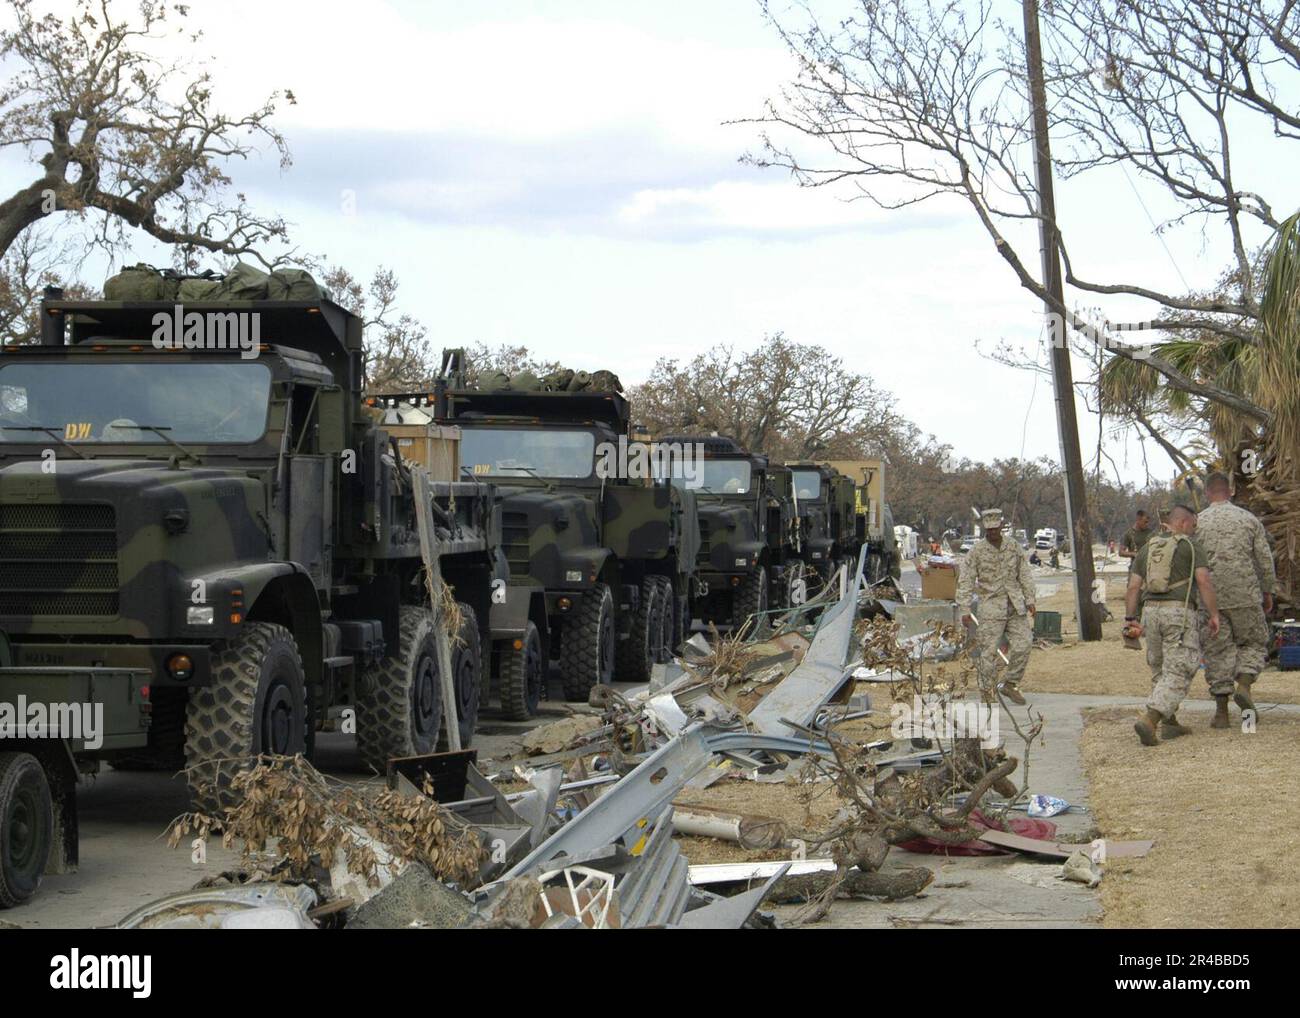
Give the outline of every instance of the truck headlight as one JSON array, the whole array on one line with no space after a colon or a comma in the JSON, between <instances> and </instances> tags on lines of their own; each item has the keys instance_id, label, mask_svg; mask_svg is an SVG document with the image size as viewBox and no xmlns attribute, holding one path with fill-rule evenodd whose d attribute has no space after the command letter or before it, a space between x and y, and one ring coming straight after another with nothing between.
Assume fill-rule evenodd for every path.
<instances>
[{"instance_id":1,"label":"truck headlight","mask_svg":"<svg viewBox=\"0 0 1300 1018\"><path fill-rule=\"evenodd\" d=\"M215 621L215 609L211 606L189 606L187 609L186 621L188 625L213 625Z\"/></svg>"}]
</instances>

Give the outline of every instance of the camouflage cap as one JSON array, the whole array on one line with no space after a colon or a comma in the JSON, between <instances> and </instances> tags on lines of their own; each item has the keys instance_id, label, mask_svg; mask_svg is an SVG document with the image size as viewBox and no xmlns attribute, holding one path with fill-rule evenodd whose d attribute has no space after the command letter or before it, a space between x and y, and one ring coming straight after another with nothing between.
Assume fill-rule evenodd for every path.
<instances>
[{"instance_id":1,"label":"camouflage cap","mask_svg":"<svg viewBox=\"0 0 1300 1018\"><path fill-rule=\"evenodd\" d=\"M981 523L985 529L1001 529L1003 525L1003 514L1001 509L987 509L981 515Z\"/></svg>"}]
</instances>

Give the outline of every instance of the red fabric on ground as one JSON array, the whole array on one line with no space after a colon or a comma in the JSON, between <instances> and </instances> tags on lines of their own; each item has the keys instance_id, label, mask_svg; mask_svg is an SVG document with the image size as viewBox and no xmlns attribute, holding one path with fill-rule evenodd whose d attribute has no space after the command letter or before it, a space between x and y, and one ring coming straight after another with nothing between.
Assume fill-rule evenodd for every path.
<instances>
[{"instance_id":1,"label":"red fabric on ground","mask_svg":"<svg viewBox=\"0 0 1300 1018\"><path fill-rule=\"evenodd\" d=\"M928 837L909 840L896 846L906 851L922 854L939 854L953 856L971 856L983 854L1014 854L1012 850L999 847L980 840L975 840L955 845L946 844ZM1039 840L1055 840L1056 825L1049 820L1029 817L1016 817L1008 820L1006 826L1012 833ZM985 830L1003 830L1001 826L991 821L976 808L969 817L969 826Z\"/></svg>"}]
</instances>

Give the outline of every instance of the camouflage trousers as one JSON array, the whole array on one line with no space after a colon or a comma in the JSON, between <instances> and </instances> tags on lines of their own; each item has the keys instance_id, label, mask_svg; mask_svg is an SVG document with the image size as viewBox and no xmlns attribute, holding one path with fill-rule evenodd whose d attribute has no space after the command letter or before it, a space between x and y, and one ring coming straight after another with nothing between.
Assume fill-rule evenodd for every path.
<instances>
[{"instance_id":1,"label":"camouflage trousers","mask_svg":"<svg viewBox=\"0 0 1300 1018\"><path fill-rule=\"evenodd\" d=\"M1261 606L1220 609L1220 629L1217 636L1211 636L1207 625L1208 617L1203 611L1200 615L1200 637L1205 664L1206 678L1211 695L1228 695L1234 691L1236 676L1241 675L1253 679L1266 665L1269 628Z\"/></svg>"},{"instance_id":2,"label":"camouflage trousers","mask_svg":"<svg viewBox=\"0 0 1300 1018\"><path fill-rule=\"evenodd\" d=\"M1152 691L1147 706L1168 718L1173 717L1187 693L1200 660L1200 646L1196 612L1179 602L1165 601L1148 601L1144 607L1141 620L1147 641L1146 656L1152 671Z\"/></svg>"},{"instance_id":3,"label":"camouflage trousers","mask_svg":"<svg viewBox=\"0 0 1300 1018\"><path fill-rule=\"evenodd\" d=\"M977 675L981 689L988 691L993 689L1000 660L997 651L1004 634L1007 640L1007 663L1002 681L1014 686L1020 682L1026 669L1032 642L1032 625L1029 616L1025 614L999 618L986 618L980 615L975 637L980 653L977 662Z\"/></svg>"}]
</instances>

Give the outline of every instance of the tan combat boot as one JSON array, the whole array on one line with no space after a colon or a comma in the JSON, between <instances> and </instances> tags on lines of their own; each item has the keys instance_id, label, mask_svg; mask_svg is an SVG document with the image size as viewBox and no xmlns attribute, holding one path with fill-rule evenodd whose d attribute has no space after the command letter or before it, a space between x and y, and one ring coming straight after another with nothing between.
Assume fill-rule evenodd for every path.
<instances>
[{"instance_id":1,"label":"tan combat boot","mask_svg":"<svg viewBox=\"0 0 1300 1018\"><path fill-rule=\"evenodd\" d=\"M1237 706L1243 711L1255 711L1255 706L1249 690L1255 678L1246 676L1238 676L1233 699Z\"/></svg>"},{"instance_id":2,"label":"tan combat boot","mask_svg":"<svg viewBox=\"0 0 1300 1018\"><path fill-rule=\"evenodd\" d=\"M1216 711L1211 723L1211 728L1222 729L1229 727L1228 703L1228 696L1224 694L1215 696L1216 706Z\"/></svg>"},{"instance_id":3,"label":"tan combat boot","mask_svg":"<svg viewBox=\"0 0 1300 1018\"><path fill-rule=\"evenodd\" d=\"M1025 706L1027 701L1016 685L1004 682L997 687L999 691L1005 699L1016 705Z\"/></svg>"},{"instance_id":4,"label":"tan combat boot","mask_svg":"<svg viewBox=\"0 0 1300 1018\"><path fill-rule=\"evenodd\" d=\"M1162 720L1159 728L1159 732L1161 739L1166 741L1173 738L1191 734L1191 729L1179 723L1175 715L1167 719Z\"/></svg>"},{"instance_id":5,"label":"tan combat boot","mask_svg":"<svg viewBox=\"0 0 1300 1018\"><path fill-rule=\"evenodd\" d=\"M1144 716L1134 724L1134 728L1143 746L1158 746L1157 727L1163 720L1162 714L1154 709L1148 708Z\"/></svg>"}]
</instances>

